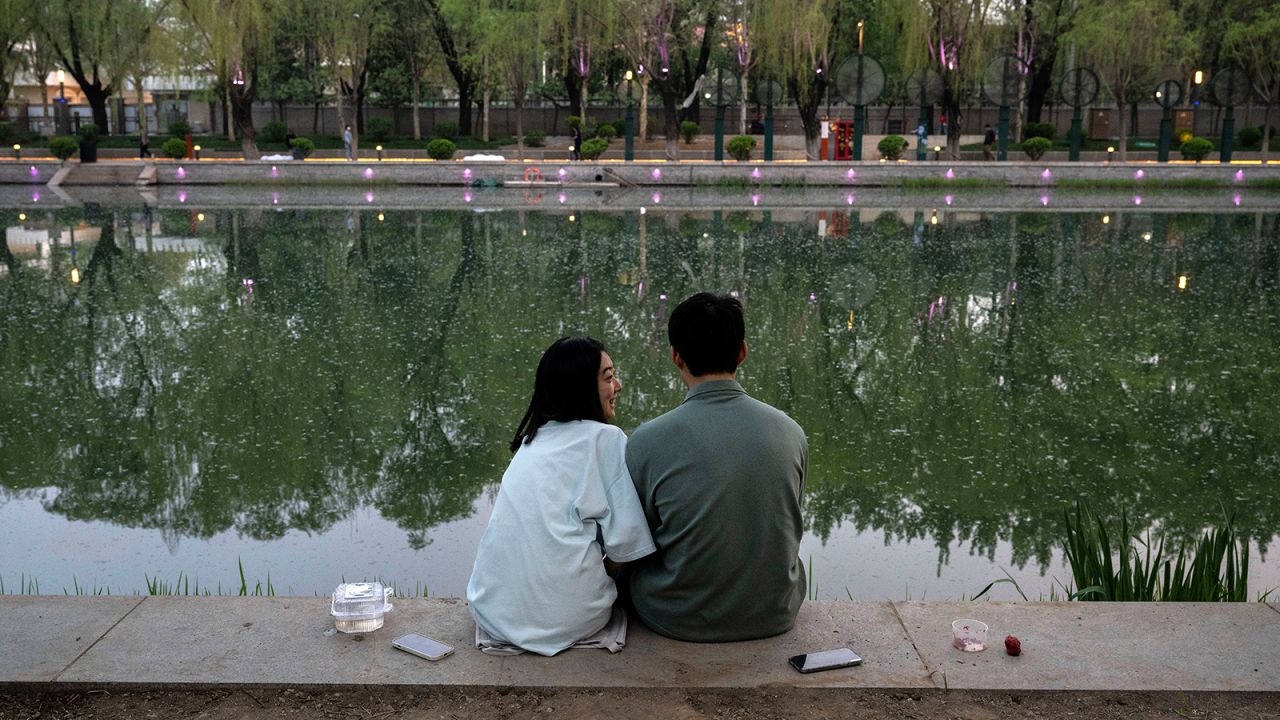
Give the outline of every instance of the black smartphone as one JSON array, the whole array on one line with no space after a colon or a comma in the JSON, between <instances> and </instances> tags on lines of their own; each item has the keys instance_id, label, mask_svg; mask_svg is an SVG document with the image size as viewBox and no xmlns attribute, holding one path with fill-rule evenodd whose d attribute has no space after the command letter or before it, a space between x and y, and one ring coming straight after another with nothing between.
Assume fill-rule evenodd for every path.
<instances>
[{"instance_id":1,"label":"black smartphone","mask_svg":"<svg viewBox=\"0 0 1280 720\"><path fill-rule=\"evenodd\" d=\"M839 649L817 652L794 656L789 659L789 664L801 673L809 673L832 669L861 665L862 659L849 648L839 648Z\"/></svg>"}]
</instances>

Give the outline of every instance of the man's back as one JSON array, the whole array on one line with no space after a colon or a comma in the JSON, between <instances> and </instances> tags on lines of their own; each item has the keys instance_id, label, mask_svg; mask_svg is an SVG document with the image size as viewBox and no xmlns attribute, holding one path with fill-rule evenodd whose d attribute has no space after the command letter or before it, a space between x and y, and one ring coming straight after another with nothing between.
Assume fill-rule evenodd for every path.
<instances>
[{"instance_id":1,"label":"man's back","mask_svg":"<svg viewBox=\"0 0 1280 720\"><path fill-rule=\"evenodd\" d=\"M627 461L659 552L636 563L629 578L634 607L645 624L664 635L690 641L732 641L771 636L789 630L804 598L805 576L797 553L802 532L801 497L807 464L807 442L799 425L780 411L749 397L735 380L714 380L695 385L681 406L637 429L628 444Z\"/></svg>"}]
</instances>

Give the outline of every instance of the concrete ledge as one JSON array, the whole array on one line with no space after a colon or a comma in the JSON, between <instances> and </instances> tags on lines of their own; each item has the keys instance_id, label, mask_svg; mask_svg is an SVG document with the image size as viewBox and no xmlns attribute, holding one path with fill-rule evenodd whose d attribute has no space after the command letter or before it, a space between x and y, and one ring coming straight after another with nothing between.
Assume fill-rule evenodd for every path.
<instances>
[{"instance_id":1,"label":"concrete ledge","mask_svg":"<svg viewBox=\"0 0 1280 720\"><path fill-rule=\"evenodd\" d=\"M601 650L572 650L555 657L488 657L473 647L473 625L464 603L455 599L400 599L381 630L360 636L332 633L327 598L148 597L144 598L2 597L0 601L0 688L106 687L183 690L238 687L469 686L537 688L895 688L990 690L1280 691L1280 614L1265 604L1014 603L806 603L793 630L775 638L738 643L695 644L663 639L633 621L625 650L613 655ZM859 668L806 675L795 673L785 662L793 654L849 646L866 660ZM456 646L455 655L433 664L392 649L390 639L407 632L420 632ZM966 655L950 647L950 621L958 617L976 617L992 626L988 650ZM1007 633L1021 637L1025 654L1015 659L1004 654L1002 640Z\"/></svg>"}]
</instances>

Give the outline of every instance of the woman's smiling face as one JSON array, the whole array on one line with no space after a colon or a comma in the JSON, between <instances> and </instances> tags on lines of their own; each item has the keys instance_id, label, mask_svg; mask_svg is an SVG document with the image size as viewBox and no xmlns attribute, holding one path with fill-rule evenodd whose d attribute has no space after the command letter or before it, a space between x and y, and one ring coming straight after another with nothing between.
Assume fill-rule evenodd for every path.
<instances>
[{"instance_id":1,"label":"woman's smiling face","mask_svg":"<svg viewBox=\"0 0 1280 720\"><path fill-rule=\"evenodd\" d=\"M598 386L602 411L607 422L612 422L616 414L616 399L622 385L617 378L613 363L608 353L602 351L600 369L598 375Z\"/></svg>"}]
</instances>

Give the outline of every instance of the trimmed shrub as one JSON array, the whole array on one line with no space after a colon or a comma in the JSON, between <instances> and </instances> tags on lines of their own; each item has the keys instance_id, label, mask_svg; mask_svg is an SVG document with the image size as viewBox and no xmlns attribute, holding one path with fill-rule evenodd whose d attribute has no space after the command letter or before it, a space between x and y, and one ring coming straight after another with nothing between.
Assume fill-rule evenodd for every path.
<instances>
[{"instance_id":1,"label":"trimmed shrub","mask_svg":"<svg viewBox=\"0 0 1280 720\"><path fill-rule=\"evenodd\" d=\"M367 123L366 134L376 142L386 142L391 136L393 124L390 119L379 117L375 117L370 119Z\"/></svg>"},{"instance_id":2,"label":"trimmed shrub","mask_svg":"<svg viewBox=\"0 0 1280 720\"><path fill-rule=\"evenodd\" d=\"M903 151L908 147L908 141L901 136L895 135L888 135L878 142L877 148L883 158L887 160L897 160L901 158Z\"/></svg>"},{"instance_id":3,"label":"trimmed shrub","mask_svg":"<svg viewBox=\"0 0 1280 720\"><path fill-rule=\"evenodd\" d=\"M263 125L257 134L257 139L265 143L284 143L287 135L287 127L282 121L272 121Z\"/></svg>"},{"instance_id":4,"label":"trimmed shrub","mask_svg":"<svg viewBox=\"0 0 1280 720\"><path fill-rule=\"evenodd\" d=\"M1037 136L1025 140L1022 144L1022 148L1026 155L1033 161L1038 160L1052 147L1052 141L1045 137L1041 136Z\"/></svg>"},{"instance_id":5,"label":"trimmed shrub","mask_svg":"<svg viewBox=\"0 0 1280 720\"><path fill-rule=\"evenodd\" d=\"M92 123L88 123L81 126L76 132L77 136L81 141L86 143L95 142L99 136L100 132L98 126Z\"/></svg>"},{"instance_id":6,"label":"trimmed shrub","mask_svg":"<svg viewBox=\"0 0 1280 720\"><path fill-rule=\"evenodd\" d=\"M1179 149L1184 159L1193 160L1198 162L1204 159L1214 150L1213 145L1209 140L1202 138L1194 137L1181 144Z\"/></svg>"},{"instance_id":7,"label":"trimmed shrub","mask_svg":"<svg viewBox=\"0 0 1280 720\"><path fill-rule=\"evenodd\" d=\"M311 139L299 137L292 140L291 147L295 152L300 151L303 158L310 156L315 151L315 144Z\"/></svg>"},{"instance_id":8,"label":"trimmed shrub","mask_svg":"<svg viewBox=\"0 0 1280 720\"><path fill-rule=\"evenodd\" d=\"M603 139L607 142L617 136L617 132L614 126L610 123L601 123L596 130L596 137Z\"/></svg>"},{"instance_id":9,"label":"trimmed shrub","mask_svg":"<svg viewBox=\"0 0 1280 720\"><path fill-rule=\"evenodd\" d=\"M738 161L747 161L751 159L751 155L756 145L756 141L754 137L750 136L736 136L727 143L726 148L732 158Z\"/></svg>"},{"instance_id":10,"label":"trimmed shrub","mask_svg":"<svg viewBox=\"0 0 1280 720\"><path fill-rule=\"evenodd\" d=\"M546 133L540 130L532 130L527 132L524 138L525 145L529 147L542 147L545 145Z\"/></svg>"},{"instance_id":11,"label":"trimmed shrub","mask_svg":"<svg viewBox=\"0 0 1280 720\"><path fill-rule=\"evenodd\" d=\"M192 130L191 125L185 120L178 120L169 124L168 129L168 133L176 137L184 137L191 134ZM283 133L281 136L281 140L283 140Z\"/></svg>"},{"instance_id":12,"label":"trimmed shrub","mask_svg":"<svg viewBox=\"0 0 1280 720\"><path fill-rule=\"evenodd\" d=\"M613 127L617 136L625 136L626 130L626 122L624 118L619 120L615 120L612 124Z\"/></svg>"},{"instance_id":13,"label":"trimmed shrub","mask_svg":"<svg viewBox=\"0 0 1280 720\"><path fill-rule=\"evenodd\" d=\"M79 146L78 142L74 137L66 136L58 136L52 138L49 143L49 148L52 154L60 160L65 161L77 152Z\"/></svg>"},{"instance_id":14,"label":"trimmed shrub","mask_svg":"<svg viewBox=\"0 0 1280 720\"><path fill-rule=\"evenodd\" d=\"M581 129L582 125L582 121L581 117L574 115L569 115L566 119L566 123L571 130L576 129Z\"/></svg>"},{"instance_id":15,"label":"trimmed shrub","mask_svg":"<svg viewBox=\"0 0 1280 720\"><path fill-rule=\"evenodd\" d=\"M163 154L170 159L177 160L184 158L187 150L185 141L183 139L174 137L169 139L164 142L161 149Z\"/></svg>"},{"instance_id":16,"label":"trimmed shrub","mask_svg":"<svg viewBox=\"0 0 1280 720\"><path fill-rule=\"evenodd\" d=\"M460 133L460 129L458 124L454 122L443 122L436 125L435 132L440 138L452 141L458 137Z\"/></svg>"},{"instance_id":17,"label":"trimmed shrub","mask_svg":"<svg viewBox=\"0 0 1280 720\"><path fill-rule=\"evenodd\" d=\"M698 123L691 121L684 121L680 123L680 133L687 144L692 144L697 136L701 133L701 128Z\"/></svg>"},{"instance_id":18,"label":"trimmed shrub","mask_svg":"<svg viewBox=\"0 0 1280 720\"><path fill-rule=\"evenodd\" d=\"M597 137L584 141L581 147L581 155L584 160L595 160L608 149L609 144L606 139Z\"/></svg>"},{"instance_id":19,"label":"trimmed shrub","mask_svg":"<svg viewBox=\"0 0 1280 720\"><path fill-rule=\"evenodd\" d=\"M1237 143L1242 149L1247 148L1260 147L1263 136L1263 130L1259 127L1247 127L1241 129L1237 135Z\"/></svg>"},{"instance_id":20,"label":"trimmed shrub","mask_svg":"<svg viewBox=\"0 0 1280 720\"><path fill-rule=\"evenodd\" d=\"M429 156L436 160L448 160L452 158L456 151L456 144L449 139L444 137L440 137L433 140L428 143L426 149Z\"/></svg>"},{"instance_id":21,"label":"trimmed shrub","mask_svg":"<svg viewBox=\"0 0 1280 720\"><path fill-rule=\"evenodd\" d=\"M1043 138L1052 141L1055 136L1055 127L1050 123L1027 123L1024 128L1024 146L1026 139L1037 138Z\"/></svg>"}]
</instances>

